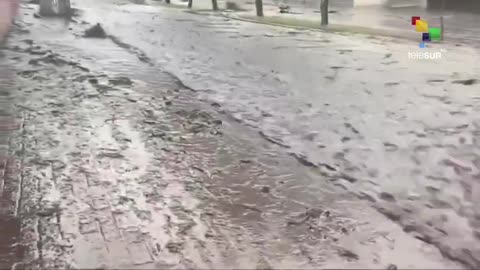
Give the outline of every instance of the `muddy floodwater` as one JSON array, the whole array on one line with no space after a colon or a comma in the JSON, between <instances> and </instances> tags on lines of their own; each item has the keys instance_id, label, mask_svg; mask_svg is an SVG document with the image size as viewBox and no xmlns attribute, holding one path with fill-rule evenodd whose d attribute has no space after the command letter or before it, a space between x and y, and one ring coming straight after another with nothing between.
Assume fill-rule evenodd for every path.
<instances>
[{"instance_id":1,"label":"muddy floodwater","mask_svg":"<svg viewBox=\"0 0 480 270\"><path fill-rule=\"evenodd\" d=\"M149 2L107 1L85 1L73 3L77 11L71 19L38 17L36 4L24 4L10 38L0 56L0 268L164 269L207 268L269 269L284 268L467 269L480 267L479 223L480 123L477 116L480 109L478 51L468 46L445 45L447 52L444 62L413 62L406 57L413 45L408 41L272 27L238 21L208 12L195 14ZM103 38L85 38L85 30L100 22L108 35Z\"/></svg>"}]
</instances>

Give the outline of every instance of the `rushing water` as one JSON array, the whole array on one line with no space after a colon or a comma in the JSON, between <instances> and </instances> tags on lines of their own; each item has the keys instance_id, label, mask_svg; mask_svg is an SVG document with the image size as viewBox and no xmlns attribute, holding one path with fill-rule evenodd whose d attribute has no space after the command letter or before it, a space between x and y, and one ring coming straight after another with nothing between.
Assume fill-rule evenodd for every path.
<instances>
[{"instance_id":1,"label":"rushing water","mask_svg":"<svg viewBox=\"0 0 480 270\"><path fill-rule=\"evenodd\" d=\"M15 131L19 129L18 119L16 117L12 101L16 90L16 85L15 83L16 77L11 65L4 57L2 49L0 47L0 229L0 268L9 268L15 263L19 261L21 256L21 251L14 245L18 241L20 226L19 219L17 210L18 206L19 181L17 164L19 160L15 147L12 147L11 142L12 137L18 135Z\"/></svg>"},{"instance_id":2,"label":"rushing water","mask_svg":"<svg viewBox=\"0 0 480 270\"><path fill-rule=\"evenodd\" d=\"M470 79L476 60L462 57L468 48L453 51L445 63L411 63L406 58L409 44L394 44L389 40L278 29L235 22L219 16L201 16L144 5L110 6L107 1L104 7L85 6L78 24L46 19L31 25L30 38L63 57L90 70L89 76L127 76L135 81L134 87L121 87L98 100L93 86L78 85L70 87L61 77L50 84L63 82L65 91L38 80L41 91L34 91L30 81L23 81L23 86L37 98L21 97L31 107L37 108L26 132L26 139L38 137L29 154L38 152L67 166L58 166L60 171L75 178L70 169L75 166L92 167L98 171L92 175L112 184L111 196L134 201L144 213L152 213L153 219L136 217L148 225L149 240L162 246L168 238L160 228L171 207L177 218L202 224L193 213L213 211L217 217L215 226L222 228L221 242L231 250L220 254L225 266L319 267L330 268L395 264L416 267L461 267L441 259L434 245L445 256L469 266L476 265L475 240L458 235L473 235L477 189L473 181L477 170L469 162L475 162L478 126L474 119L477 96L465 80ZM91 153L105 148L124 149L126 157L134 162L89 163ZM105 40L88 40L80 37L85 27L82 20L94 23L101 21L113 37ZM79 237L74 257L81 260L97 246ZM207 256L205 250L186 246L182 254L198 265L206 262L194 256ZM62 63L62 74L79 79L88 75L63 67L66 62L53 58L51 63ZM162 195L148 195L169 207L163 208L142 202L152 190ZM145 136L164 132L175 144L159 139L140 140ZM199 204L187 191L206 186L206 191L196 193L206 205ZM189 237L200 243L206 233L203 225ZM103 124L111 114L118 114L119 121L110 129ZM81 193L71 198L72 205L89 197ZM42 71L43 76L55 74L55 66ZM175 106L165 108L159 100L170 100ZM220 268L222 262L212 255L212 265ZM162 154L172 146L176 156ZM206 128L208 136L193 135ZM215 128L220 122L222 137ZM132 102L121 98L128 93ZM183 214L175 213L176 208L183 209ZM67 212L77 208L66 205ZM251 256L259 261L247 262ZM99 193L110 191L94 188ZM43 168L41 163L30 166ZM116 258L116 253L105 258Z\"/></svg>"}]
</instances>

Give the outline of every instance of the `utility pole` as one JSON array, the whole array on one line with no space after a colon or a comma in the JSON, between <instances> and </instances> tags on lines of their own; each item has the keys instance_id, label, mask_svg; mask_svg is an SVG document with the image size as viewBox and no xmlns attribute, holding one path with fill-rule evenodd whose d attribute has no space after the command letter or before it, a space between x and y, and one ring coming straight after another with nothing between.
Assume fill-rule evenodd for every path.
<instances>
[{"instance_id":1,"label":"utility pole","mask_svg":"<svg viewBox=\"0 0 480 270\"><path fill-rule=\"evenodd\" d=\"M441 29L441 39L443 42L444 38L444 19L443 15L445 11L446 4L446 0L442 0L442 16L440 17Z\"/></svg>"},{"instance_id":2,"label":"utility pole","mask_svg":"<svg viewBox=\"0 0 480 270\"><path fill-rule=\"evenodd\" d=\"M443 42L444 38L444 17L442 16L440 17L441 31L441 39Z\"/></svg>"},{"instance_id":3,"label":"utility pole","mask_svg":"<svg viewBox=\"0 0 480 270\"><path fill-rule=\"evenodd\" d=\"M61 13L61 14L68 15L68 16L72 15L72 11L71 4L70 0L60 0L59 3L59 9Z\"/></svg>"},{"instance_id":4,"label":"utility pole","mask_svg":"<svg viewBox=\"0 0 480 270\"><path fill-rule=\"evenodd\" d=\"M40 0L39 3L39 11L40 15L45 16L70 16L71 14L71 7L70 0Z\"/></svg>"},{"instance_id":5,"label":"utility pole","mask_svg":"<svg viewBox=\"0 0 480 270\"><path fill-rule=\"evenodd\" d=\"M255 0L256 10L257 15L258 17L262 17L264 16L263 9L263 0Z\"/></svg>"},{"instance_id":6,"label":"utility pole","mask_svg":"<svg viewBox=\"0 0 480 270\"><path fill-rule=\"evenodd\" d=\"M212 7L214 11L217 11L218 9L218 5L217 0L212 0Z\"/></svg>"},{"instance_id":7,"label":"utility pole","mask_svg":"<svg viewBox=\"0 0 480 270\"><path fill-rule=\"evenodd\" d=\"M326 26L324 25L328 25L328 8L329 0L321 0L320 4L321 18L321 25Z\"/></svg>"}]
</instances>

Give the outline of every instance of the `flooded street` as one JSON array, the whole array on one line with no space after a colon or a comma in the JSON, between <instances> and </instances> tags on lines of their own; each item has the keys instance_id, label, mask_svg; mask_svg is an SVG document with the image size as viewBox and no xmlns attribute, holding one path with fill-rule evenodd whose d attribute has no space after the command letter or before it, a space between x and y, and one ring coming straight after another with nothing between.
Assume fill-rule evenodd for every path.
<instances>
[{"instance_id":1,"label":"flooded street","mask_svg":"<svg viewBox=\"0 0 480 270\"><path fill-rule=\"evenodd\" d=\"M463 269L480 267L480 123L477 116L480 110L478 51L465 45L435 44L433 50L443 50L441 61L411 60L406 55L419 46L415 42L359 35L329 33L273 27L232 20L218 14L193 14L180 9L120 1L75 1L78 12L71 20L34 17L37 5L25 4L0 61L1 75L0 198L0 268L177 269L367 268L384 269L410 268ZM84 30L101 22L109 36L104 39L83 38Z\"/></svg>"}]
</instances>

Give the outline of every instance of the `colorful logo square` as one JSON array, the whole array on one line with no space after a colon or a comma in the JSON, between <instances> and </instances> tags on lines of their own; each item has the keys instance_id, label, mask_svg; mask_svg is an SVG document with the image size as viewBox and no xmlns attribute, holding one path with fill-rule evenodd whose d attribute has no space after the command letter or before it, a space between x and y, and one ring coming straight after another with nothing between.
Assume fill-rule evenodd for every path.
<instances>
[{"instance_id":1,"label":"colorful logo square","mask_svg":"<svg viewBox=\"0 0 480 270\"><path fill-rule=\"evenodd\" d=\"M422 39L424 42L431 41L431 38L429 33L422 33Z\"/></svg>"},{"instance_id":2,"label":"colorful logo square","mask_svg":"<svg viewBox=\"0 0 480 270\"><path fill-rule=\"evenodd\" d=\"M415 26L417 22L417 21L421 19L419 16L412 16L411 23L414 27Z\"/></svg>"},{"instance_id":3,"label":"colorful logo square","mask_svg":"<svg viewBox=\"0 0 480 270\"><path fill-rule=\"evenodd\" d=\"M442 33L441 28L435 28L431 27L433 28L429 28L429 33L430 39L434 41L438 41L441 40L442 37L441 36Z\"/></svg>"},{"instance_id":4,"label":"colorful logo square","mask_svg":"<svg viewBox=\"0 0 480 270\"><path fill-rule=\"evenodd\" d=\"M416 23L416 30L417 32L428 33L429 31L428 32L429 27L428 26L428 22L424 20L417 20Z\"/></svg>"},{"instance_id":5,"label":"colorful logo square","mask_svg":"<svg viewBox=\"0 0 480 270\"><path fill-rule=\"evenodd\" d=\"M443 40L443 29L440 27L433 27L429 28L428 22L425 20L421 20L420 16L412 16L411 21L412 25L414 25L417 32L423 33L422 34L422 41L419 45L421 49L426 47L425 43L428 42L435 41L439 41Z\"/></svg>"}]
</instances>

